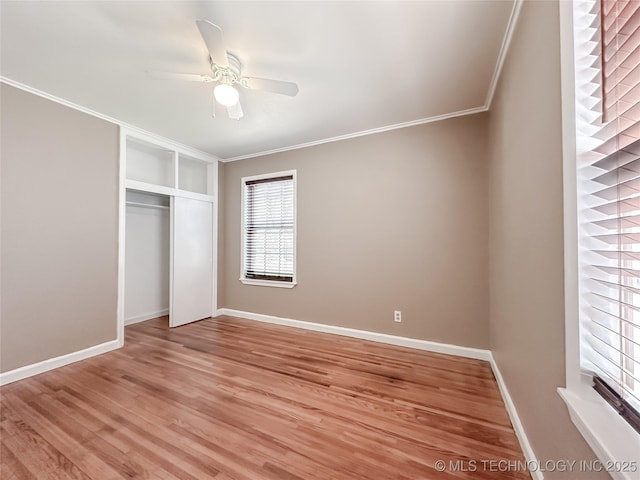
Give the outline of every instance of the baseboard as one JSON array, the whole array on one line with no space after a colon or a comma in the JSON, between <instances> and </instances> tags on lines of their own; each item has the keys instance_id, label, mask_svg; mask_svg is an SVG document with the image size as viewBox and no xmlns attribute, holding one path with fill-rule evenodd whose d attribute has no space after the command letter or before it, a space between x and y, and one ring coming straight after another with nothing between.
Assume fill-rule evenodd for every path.
<instances>
[{"instance_id":1,"label":"baseboard","mask_svg":"<svg viewBox=\"0 0 640 480\"><path fill-rule=\"evenodd\" d=\"M169 308L165 309L136 316L125 319L124 324L126 326L130 325L155 318L162 316L169 315Z\"/></svg>"},{"instance_id":2,"label":"baseboard","mask_svg":"<svg viewBox=\"0 0 640 480\"><path fill-rule=\"evenodd\" d=\"M217 309L217 316L226 315L297 328L345 336L422 350L488 361L491 361L491 352L487 350L435 342L368 331L337 326L304 321L225 308Z\"/></svg>"},{"instance_id":3,"label":"baseboard","mask_svg":"<svg viewBox=\"0 0 640 480\"><path fill-rule=\"evenodd\" d=\"M535 454L531 446L501 373L493 356L489 350L479 349L435 342L349 328L303 321L267 315L222 308L217 310L217 316L226 315L297 328L345 336L416 349L477 359L488 361L491 366L513 427L524 454L526 461L534 465L538 464ZM110 351L120 347L118 340L114 340L75 352L36 363L0 374L0 385L4 385ZM126 320L125 324L135 323L168 314L166 310L137 317ZM534 480L545 480L541 471L535 471L531 473Z\"/></svg>"},{"instance_id":4,"label":"baseboard","mask_svg":"<svg viewBox=\"0 0 640 480\"><path fill-rule=\"evenodd\" d=\"M488 361L492 369L506 408L527 463L534 465L540 465L532 448L501 373L491 351L487 350L441 343L337 326L316 323L224 308L216 310L216 316L226 315L297 328L345 336L416 349ZM16 369L0 374L0 385L4 385L107 352L122 347L118 339L98 345ZM152 314L132 318L127 320L125 324L135 323L167 314L166 310ZM544 476L541 471L537 470L531 473L533 480L544 480Z\"/></svg>"},{"instance_id":5,"label":"baseboard","mask_svg":"<svg viewBox=\"0 0 640 480\"><path fill-rule=\"evenodd\" d=\"M0 385L8 384L29 377L82 360L111 351L120 347L120 343L117 339L74 352L15 369L4 373L0 373Z\"/></svg>"},{"instance_id":6,"label":"baseboard","mask_svg":"<svg viewBox=\"0 0 640 480\"><path fill-rule=\"evenodd\" d=\"M495 377L508 414L510 418L513 428L518 439L526 461L528 465L533 465L538 466L540 464L532 448L518 414L514 403L510 395L505 382L494 358L491 353L489 361ZM533 480L544 480L544 476L539 468L534 471L530 472Z\"/></svg>"},{"instance_id":7,"label":"baseboard","mask_svg":"<svg viewBox=\"0 0 640 480\"><path fill-rule=\"evenodd\" d=\"M286 326L351 337L427 351L489 361L505 404L506 409L526 460L531 466L539 464L520 420L515 406L491 351L404 337L337 326L316 323L231 309L223 308L217 310L216 316L226 315ZM544 480L544 476L541 471L537 470L531 473L533 480Z\"/></svg>"}]
</instances>

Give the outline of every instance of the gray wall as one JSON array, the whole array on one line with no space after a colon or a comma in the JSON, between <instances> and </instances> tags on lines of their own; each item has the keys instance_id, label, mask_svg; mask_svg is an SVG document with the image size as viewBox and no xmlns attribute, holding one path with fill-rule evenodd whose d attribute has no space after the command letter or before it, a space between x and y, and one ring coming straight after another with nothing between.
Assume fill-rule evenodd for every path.
<instances>
[{"instance_id":1,"label":"gray wall","mask_svg":"<svg viewBox=\"0 0 640 480\"><path fill-rule=\"evenodd\" d=\"M226 164L224 168L224 278L220 306L228 308L480 348L488 348L488 291L486 159L486 118L481 114L433 123ZM241 177L297 168L298 205L297 266L298 285L292 289L243 285L240 281L240 233ZM395 309L402 311L403 323L392 322Z\"/></svg>"},{"instance_id":2,"label":"gray wall","mask_svg":"<svg viewBox=\"0 0 640 480\"><path fill-rule=\"evenodd\" d=\"M571 422L564 404L555 389L565 384L563 256L563 196L560 76L559 10L557 2L525 2L518 22L489 116L490 204L490 320L491 348L533 447L539 459L594 459L593 454ZM577 478L575 473L563 475L549 472L544 478ZM582 472L579 478L610 478L605 474L591 475Z\"/></svg>"},{"instance_id":3,"label":"gray wall","mask_svg":"<svg viewBox=\"0 0 640 480\"><path fill-rule=\"evenodd\" d=\"M7 371L116 339L117 265L118 128L112 124L1 83L1 212L2 220L1 243L1 318L0 371Z\"/></svg>"}]
</instances>

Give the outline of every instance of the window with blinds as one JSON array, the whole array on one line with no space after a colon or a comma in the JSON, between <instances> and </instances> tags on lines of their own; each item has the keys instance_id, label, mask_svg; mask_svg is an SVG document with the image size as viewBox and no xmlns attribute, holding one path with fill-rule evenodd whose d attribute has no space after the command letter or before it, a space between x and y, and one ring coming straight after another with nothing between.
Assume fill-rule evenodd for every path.
<instances>
[{"instance_id":1,"label":"window with blinds","mask_svg":"<svg viewBox=\"0 0 640 480\"><path fill-rule=\"evenodd\" d=\"M581 342L581 367L594 375L594 388L640 433L640 300L640 1L604 1L589 3L589 13L575 19L586 34L576 45L577 170L579 195L581 294L580 308Z\"/></svg>"},{"instance_id":2,"label":"window with blinds","mask_svg":"<svg viewBox=\"0 0 640 480\"><path fill-rule=\"evenodd\" d=\"M281 282L293 285L295 281L295 172L283 172L266 176L242 178L243 192L243 274L241 280L264 282Z\"/></svg>"}]
</instances>

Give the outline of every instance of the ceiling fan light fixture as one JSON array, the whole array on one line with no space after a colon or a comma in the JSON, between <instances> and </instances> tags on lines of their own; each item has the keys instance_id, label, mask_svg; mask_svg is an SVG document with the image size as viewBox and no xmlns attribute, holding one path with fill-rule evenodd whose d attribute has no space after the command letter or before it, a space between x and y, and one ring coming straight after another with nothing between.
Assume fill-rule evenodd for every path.
<instances>
[{"instance_id":1,"label":"ceiling fan light fixture","mask_svg":"<svg viewBox=\"0 0 640 480\"><path fill-rule=\"evenodd\" d=\"M217 102L222 105L228 107L233 106L237 104L239 100L239 93L237 89L232 86L228 84L223 83L218 85L214 89L214 96Z\"/></svg>"}]
</instances>

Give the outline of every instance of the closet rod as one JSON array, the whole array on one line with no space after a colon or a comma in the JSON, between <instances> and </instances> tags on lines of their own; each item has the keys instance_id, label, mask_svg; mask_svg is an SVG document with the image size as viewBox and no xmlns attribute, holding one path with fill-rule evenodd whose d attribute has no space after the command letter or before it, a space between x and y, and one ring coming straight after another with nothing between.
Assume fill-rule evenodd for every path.
<instances>
[{"instance_id":1,"label":"closet rod","mask_svg":"<svg viewBox=\"0 0 640 480\"><path fill-rule=\"evenodd\" d=\"M144 207L149 208L168 209L171 207L164 205L149 204L143 203L130 201L126 201L126 205L131 206Z\"/></svg>"}]
</instances>

